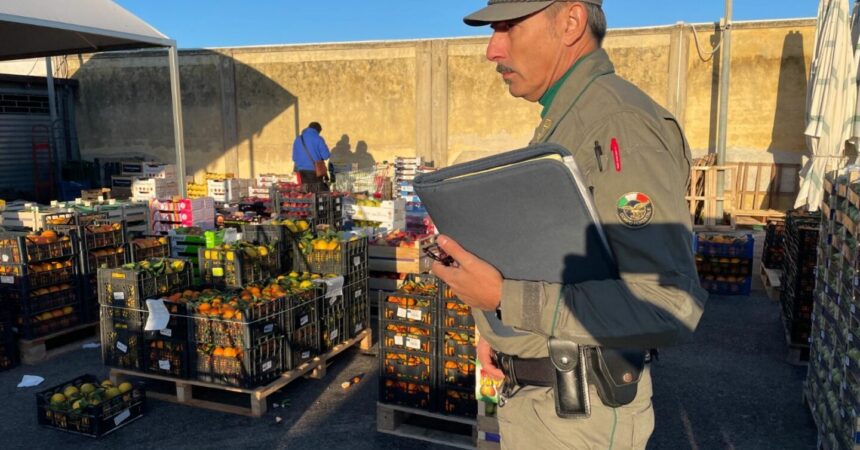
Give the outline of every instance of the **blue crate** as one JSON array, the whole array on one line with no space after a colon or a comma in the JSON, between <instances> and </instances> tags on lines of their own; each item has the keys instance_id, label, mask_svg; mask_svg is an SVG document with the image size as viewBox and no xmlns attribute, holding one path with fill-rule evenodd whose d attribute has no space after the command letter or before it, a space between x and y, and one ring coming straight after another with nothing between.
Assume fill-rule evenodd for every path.
<instances>
[{"instance_id":1,"label":"blue crate","mask_svg":"<svg viewBox=\"0 0 860 450\"><path fill-rule=\"evenodd\" d=\"M700 279L701 287L706 290L711 294L725 296L732 296L736 295L741 296L749 296L751 292L752 277L745 277L744 281L739 283L732 282L718 281Z\"/></svg>"},{"instance_id":2,"label":"blue crate","mask_svg":"<svg viewBox=\"0 0 860 450\"><path fill-rule=\"evenodd\" d=\"M694 238L693 245L693 250L695 254L704 256L736 258L745 258L752 259L754 256L754 239L751 233L744 236L736 236L738 241L731 243L717 243L705 240L704 238L707 234L701 233L697 233Z\"/></svg>"}]
</instances>

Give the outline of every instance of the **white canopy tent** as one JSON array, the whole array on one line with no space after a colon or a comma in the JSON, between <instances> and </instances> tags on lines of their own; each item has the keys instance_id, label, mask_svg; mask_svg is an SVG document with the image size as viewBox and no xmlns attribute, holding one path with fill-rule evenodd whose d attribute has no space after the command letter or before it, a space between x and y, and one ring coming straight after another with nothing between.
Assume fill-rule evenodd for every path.
<instances>
[{"instance_id":1,"label":"white canopy tent","mask_svg":"<svg viewBox=\"0 0 860 450\"><path fill-rule=\"evenodd\" d=\"M180 195L184 197L186 193L182 112L176 42L170 39L148 24L110 0L0 0L0 61L38 57L157 47L168 47L171 85L177 171L180 177L178 181Z\"/></svg>"}]
</instances>

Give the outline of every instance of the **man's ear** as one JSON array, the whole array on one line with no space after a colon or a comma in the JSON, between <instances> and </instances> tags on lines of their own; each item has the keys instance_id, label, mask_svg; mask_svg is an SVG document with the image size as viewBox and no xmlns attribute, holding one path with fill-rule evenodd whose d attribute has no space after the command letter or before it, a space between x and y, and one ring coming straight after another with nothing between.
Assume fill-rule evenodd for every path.
<instances>
[{"instance_id":1,"label":"man's ear","mask_svg":"<svg viewBox=\"0 0 860 450\"><path fill-rule=\"evenodd\" d=\"M587 10L584 4L577 2L571 2L571 4L566 6L558 15L560 19L564 21L564 25L562 39L565 45L570 46L578 42L585 37L588 31L588 15Z\"/></svg>"}]
</instances>

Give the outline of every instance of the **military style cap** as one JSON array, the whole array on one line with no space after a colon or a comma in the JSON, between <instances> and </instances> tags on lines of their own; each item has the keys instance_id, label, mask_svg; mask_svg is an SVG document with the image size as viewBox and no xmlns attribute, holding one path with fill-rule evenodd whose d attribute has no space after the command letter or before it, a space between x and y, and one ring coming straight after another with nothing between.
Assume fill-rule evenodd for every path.
<instances>
[{"instance_id":1,"label":"military style cap","mask_svg":"<svg viewBox=\"0 0 860 450\"><path fill-rule=\"evenodd\" d=\"M470 26L482 26L497 22L511 20L526 16L542 10L552 4L556 0L488 0L488 6L464 18L464 22ZM603 0L575 0L582 2L602 6Z\"/></svg>"}]
</instances>

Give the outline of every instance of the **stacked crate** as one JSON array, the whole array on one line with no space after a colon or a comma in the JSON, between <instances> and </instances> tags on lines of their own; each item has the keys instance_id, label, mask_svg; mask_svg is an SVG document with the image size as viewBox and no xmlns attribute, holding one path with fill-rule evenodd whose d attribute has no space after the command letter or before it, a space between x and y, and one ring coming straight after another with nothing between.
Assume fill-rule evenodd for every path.
<instances>
[{"instance_id":1,"label":"stacked crate","mask_svg":"<svg viewBox=\"0 0 860 450\"><path fill-rule=\"evenodd\" d=\"M860 338L860 316L857 309L860 297L860 277L857 272L858 262L857 237L860 207L860 184L856 183L860 176L856 171L844 175L828 174L824 183L825 191L822 203L818 244L818 265L816 271L817 280L809 334L809 366L805 389L805 394L818 429L819 442L823 448L860 448L860 351L857 346ZM799 240L790 236L813 220L789 217L786 222L786 240ZM787 245L787 261L791 258L792 249Z\"/></svg>"},{"instance_id":2,"label":"stacked crate","mask_svg":"<svg viewBox=\"0 0 860 450\"><path fill-rule=\"evenodd\" d=\"M754 254L754 240L752 235L732 235L709 233L697 233L694 247L697 269L700 279L701 286L712 294L723 295L749 295L752 282L752 269Z\"/></svg>"},{"instance_id":3,"label":"stacked crate","mask_svg":"<svg viewBox=\"0 0 860 450\"><path fill-rule=\"evenodd\" d=\"M780 296L783 323L787 341L789 345L803 350L802 359L808 358L808 341L811 324L811 318L816 282L815 276L818 259L819 229L822 220L819 213L806 213L797 210L787 213L784 238L785 246L785 255L781 285L783 289ZM832 271L838 278L841 271L834 266ZM841 249L835 252L838 259ZM836 244L841 247L841 237Z\"/></svg>"},{"instance_id":4,"label":"stacked crate","mask_svg":"<svg viewBox=\"0 0 860 450\"><path fill-rule=\"evenodd\" d=\"M213 200L208 197L195 199L155 200L150 201L151 227L151 232L155 234L166 234L178 228L195 227L211 230L215 228L215 205Z\"/></svg>"},{"instance_id":5,"label":"stacked crate","mask_svg":"<svg viewBox=\"0 0 860 450\"><path fill-rule=\"evenodd\" d=\"M206 243L203 230L198 227L187 227L169 230L168 235L170 250L170 257L186 260L192 264L195 279L200 279L199 266L199 251L206 247Z\"/></svg>"},{"instance_id":6,"label":"stacked crate","mask_svg":"<svg viewBox=\"0 0 860 450\"><path fill-rule=\"evenodd\" d=\"M100 306L101 349L104 364L111 367L143 371L147 369L146 356L146 338L151 338L155 336L145 336L144 328L148 315L146 300L161 298L172 291L185 289L192 285L191 265L182 260L166 259L156 259L137 263L133 269L99 269L97 277L97 289ZM174 337L172 330L167 337Z\"/></svg>"},{"instance_id":7,"label":"stacked crate","mask_svg":"<svg viewBox=\"0 0 860 450\"><path fill-rule=\"evenodd\" d=\"M4 303L13 314L20 338L30 340L66 330L84 322L78 286L78 268L79 248L76 235L72 232L68 234L47 231L39 235L12 232L0 233L0 303Z\"/></svg>"},{"instance_id":8,"label":"stacked crate","mask_svg":"<svg viewBox=\"0 0 860 450\"><path fill-rule=\"evenodd\" d=\"M765 241L763 245L762 258L762 263L763 267L771 269L781 269L783 264L785 252L784 249L784 236L785 224L784 220L770 220L766 226L766 230Z\"/></svg>"},{"instance_id":9,"label":"stacked crate","mask_svg":"<svg viewBox=\"0 0 860 450\"><path fill-rule=\"evenodd\" d=\"M277 183L272 186L271 191L273 217L279 219L296 219L311 220L317 225L325 224L336 230L343 229L344 200L345 196L341 193L321 192L306 192L306 186L290 183Z\"/></svg>"},{"instance_id":10,"label":"stacked crate","mask_svg":"<svg viewBox=\"0 0 860 450\"><path fill-rule=\"evenodd\" d=\"M475 388L476 380L476 345L475 326L470 307L457 299L449 287L440 281L438 291L439 325L438 340L439 356L437 369L439 413L467 417L475 417L477 413L477 404Z\"/></svg>"},{"instance_id":11,"label":"stacked crate","mask_svg":"<svg viewBox=\"0 0 860 450\"><path fill-rule=\"evenodd\" d=\"M96 274L98 269L103 268L109 269L120 267L129 261L129 248L126 240L127 236L124 221L111 222L104 213L80 213L75 212L54 214L46 218L46 227L59 232L73 232L78 236L79 250L79 258L78 265L81 305L85 322L90 323L98 320L99 308L96 286Z\"/></svg>"},{"instance_id":12,"label":"stacked crate","mask_svg":"<svg viewBox=\"0 0 860 450\"><path fill-rule=\"evenodd\" d=\"M238 244L222 245L211 248L201 248L198 253L200 277L204 285L213 286L217 288L241 288L251 283L258 282L277 276L280 272L280 262L276 247L258 246L242 242Z\"/></svg>"},{"instance_id":13,"label":"stacked crate","mask_svg":"<svg viewBox=\"0 0 860 450\"><path fill-rule=\"evenodd\" d=\"M145 236L134 239L130 243L131 262L137 262L153 258L166 258L171 257L170 241L167 237L159 236Z\"/></svg>"}]
</instances>

